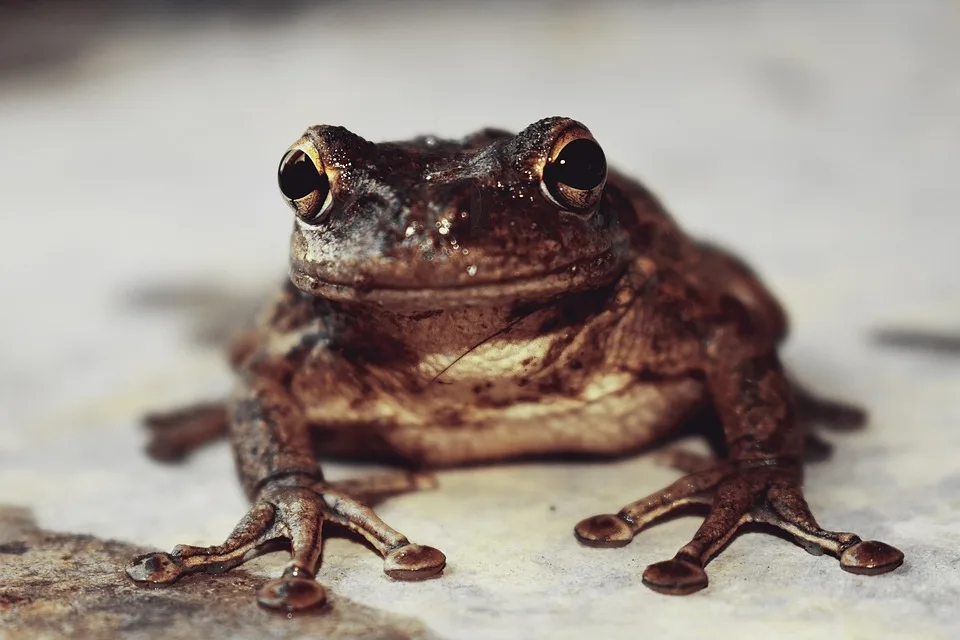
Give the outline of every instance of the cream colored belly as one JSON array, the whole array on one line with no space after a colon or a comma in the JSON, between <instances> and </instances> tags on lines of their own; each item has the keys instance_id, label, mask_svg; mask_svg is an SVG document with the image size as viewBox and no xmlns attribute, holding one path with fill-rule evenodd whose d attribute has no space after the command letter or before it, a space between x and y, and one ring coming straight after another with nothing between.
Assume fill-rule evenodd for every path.
<instances>
[{"instance_id":1,"label":"cream colored belly","mask_svg":"<svg viewBox=\"0 0 960 640\"><path fill-rule=\"evenodd\" d=\"M438 382L417 393L378 393L365 402L334 397L307 409L307 419L321 427L371 431L402 457L432 465L450 465L523 456L568 453L617 454L640 448L674 429L703 399L703 385L693 379L665 382L638 382L628 373L609 373L595 376L575 397L553 393L525 393L513 379L487 385L472 376L445 384Z\"/></svg>"}]
</instances>

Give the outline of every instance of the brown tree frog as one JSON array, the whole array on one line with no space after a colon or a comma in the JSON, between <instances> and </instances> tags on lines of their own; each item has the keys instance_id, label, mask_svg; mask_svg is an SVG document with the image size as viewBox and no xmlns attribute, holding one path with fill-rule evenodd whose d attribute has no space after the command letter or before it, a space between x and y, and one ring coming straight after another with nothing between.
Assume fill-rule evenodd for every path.
<instances>
[{"instance_id":1,"label":"brown tree frog","mask_svg":"<svg viewBox=\"0 0 960 640\"><path fill-rule=\"evenodd\" d=\"M784 531L812 553L838 556L842 569L866 575L887 572L902 564L903 553L886 544L820 528L807 506L800 485L809 418L857 420L857 410L810 396L787 378L776 353L788 327L782 308L750 269L725 251L688 237L645 187L608 168L603 150L583 123L548 117L514 134L488 128L457 142L428 137L376 145L338 126L312 126L281 158L279 189L295 215L290 251L291 276L254 329L238 337L230 352L238 383L230 400L153 418L156 452L179 453L222 431L229 435L242 485L254 505L223 544L205 548L187 546L135 558L126 569L132 580L168 584L189 573L227 571L279 542L288 544L291 557L281 578L267 582L257 597L263 606L292 611L323 603L326 592L315 580L323 522L337 523L363 535L384 558L384 571L394 579L421 579L441 573L447 559L435 548L413 543L376 516L368 501L417 485L417 475L338 484L325 481L316 456L379 456L429 468L557 454L626 455L651 446L693 424L715 429L721 443L718 459L676 458L689 475L611 515L590 516L574 526L575 537L586 546L622 547L650 523L696 504L707 514L693 538L671 559L648 566L642 583L664 594L688 594L708 585L704 567L745 523L764 523Z\"/></svg>"}]
</instances>

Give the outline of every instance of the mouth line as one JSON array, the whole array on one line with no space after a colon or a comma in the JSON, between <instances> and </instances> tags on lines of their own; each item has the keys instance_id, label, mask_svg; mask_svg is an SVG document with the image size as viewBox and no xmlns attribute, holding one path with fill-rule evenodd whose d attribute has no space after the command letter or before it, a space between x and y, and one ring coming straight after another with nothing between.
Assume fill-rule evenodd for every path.
<instances>
[{"instance_id":1,"label":"mouth line","mask_svg":"<svg viewBox=\"0 0 960 640\"><path fill-rule=\"evenodd\" d=\"M294 268L290 275L292 281L300 288L322 297L337 300L368 300L386 303L416 301L443 303L458 298L488 299L521 297L527 294L551 294L574 288L579 284L608 279L621 270L622 264L611 247L601 252L575 260L541 273L476 282L464 282L441 286L408 286L372 282L360 284L340 282L323 278ZM579 268L596 262L596 268Z\"/></svg>"},{"instance_id":2,"label":"mouth line","mask_svg":"<svg viewBox=\"0 0 960 640\"><path fill-rule=\"evenodd\" d=\"M406 291L413 292L466 291L494 286L506 286L541 281L577 268L581 266L598 260L602 261L606 258L615 263L612 249L607 247L604 251L574 260L549 270L529 275L504 277L494 280L480 280L437 286L406 286L388 283L376 283L372 281L368 284L349 283L325 278L317 275L307 273L301 270L293 269L291 275L308 280L322 286L329 286L344 290L350 290L360 293L380 291L402 292Z\"/></svg>"}]
</instances>

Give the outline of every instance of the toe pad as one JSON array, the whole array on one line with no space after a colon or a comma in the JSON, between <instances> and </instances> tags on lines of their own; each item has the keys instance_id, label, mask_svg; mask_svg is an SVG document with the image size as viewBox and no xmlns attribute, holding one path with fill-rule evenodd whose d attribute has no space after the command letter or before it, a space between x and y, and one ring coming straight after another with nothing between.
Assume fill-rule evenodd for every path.
<instances>
[{"instance_id":1,"label":"toe pad","mask_svg":"<svg viewBox=\"0 0 960 640\"><path fill-rule=\"evenodd\" d=\"M326 593L323 587L313 579L297 577L284 577L279 579L269 581L259 590L257 598L260 605L265 608L289 612L298 611L310 608L322 606L326 601Z\"/></svg>"},{"instance_id":2,"label":"toe pad","mask_svg":"<svg viewBox=\"0 0 960 640\"><path fill-rule=\"evenodd\" d=\"M904 559L903 552L885 543L877 541L861 541L844 550L840 555L840 564L843 569L852 573L866 575L874 575L891 571L901 565Z\"/></svg>"},{"instance_id":3,"label":"toe pad","mask_svg":"<svg viewBox=\"0 0 960 640\"><path fill-rule=\"evenodd\" d=\"M593 547L609 548L622 547L632 541L634 534L632 527L621 517L611 514L605 514L591 517L583 520L576 525L574 531L576 537L582 544Z\"/></svg>"},{"instance_id":4,"label":"toe pad","mask_svg":"<svg viewBox=\"0 0 960 640\"><path fill-rule=\"evenodd\" d=\"M644 584L651 589L660 593L670 595L686 595L705 588L709 582L707 576L702 568L691 562L678 559L673 559L649 565L644 572L642 579Z\"/></svg>"},{"instance_id":5,"label":"toe pad","mask_svg":"<svg viewBox=\"0 0 960 640\"><path fill-rule=\"evenodd\" d=\"M409 544L389 552L384 559L384 571L389 577L400 580L421 580L437 575L444 569L446 561L445 555L437 549L427 546Z\"/></svg>"},{"instance_id":6,"label":"toe pad","mask_svg":"<svg viewBox=\"0 0 960 640\"><path fill-rule=\"evenodd\" d=\"M174 583L182 575L182 567L168 554L159 552L141 555L132 559L125 569L127 574L134 582L160 585Z\"/></svg>"}]
</instances>

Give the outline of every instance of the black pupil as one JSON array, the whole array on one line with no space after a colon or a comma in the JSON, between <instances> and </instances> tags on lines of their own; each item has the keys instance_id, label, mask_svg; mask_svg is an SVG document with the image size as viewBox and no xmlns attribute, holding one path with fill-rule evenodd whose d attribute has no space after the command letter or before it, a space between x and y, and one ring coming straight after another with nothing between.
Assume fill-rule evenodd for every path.
<instances>
[{"instance_id":1,"label":"black pupil","mask_svg":"<svg viewBox=\"0 0 960 640\"><path fill-rule=\"evenodd\" d=\"M600 146L591 139L576 139L565 145L554 161L551 167L552 179L557 182L578 190L592 190L601 184L605 178L607 168L604 154Z\"/></svg>"},{"instance_id":2,"label":"black pupil","mask_svg":"<svg viewBox=\"0 0 960 640\"><path fill-rule=\"evenodd\" d=\"M306 154L298 150L291 152L282 160L278 174L279 187L284 196L291 200L298 200L316 191L320 191L320 199L321 203L326 197L326 193L329 187L328 180L325 174L320 174L314 164Z\"/></svg>"}]
</instances>

